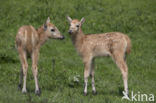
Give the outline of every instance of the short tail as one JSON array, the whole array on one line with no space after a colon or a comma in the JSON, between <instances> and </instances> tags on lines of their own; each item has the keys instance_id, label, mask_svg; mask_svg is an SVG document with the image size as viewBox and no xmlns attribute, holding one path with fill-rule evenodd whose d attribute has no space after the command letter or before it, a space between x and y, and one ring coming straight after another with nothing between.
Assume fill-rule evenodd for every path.
<instances>
[{"instance_id":1,"label":"short tail","mask_svg":"<svg viewBox=\"0 0 156 103\"><path fill-rule=\"evenodd\" d=\"M126 53L129 54L130 54L131 50L131 45L132 47L130 38L126 35L125 36L127 43Z\"/></svg>"}]
</instances>

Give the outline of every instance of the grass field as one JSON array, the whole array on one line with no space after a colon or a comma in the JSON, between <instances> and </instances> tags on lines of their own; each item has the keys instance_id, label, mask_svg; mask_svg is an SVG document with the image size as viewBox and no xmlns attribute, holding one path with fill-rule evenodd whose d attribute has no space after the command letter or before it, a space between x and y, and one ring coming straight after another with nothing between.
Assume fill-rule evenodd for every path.
<instances>
[{"instance_id":1,"label":"grass field","mask_svg":"<svg viewBox=\"0 0 156 103\"><path fill-rule=\"evenodd\" d=\"M83 96L83 70L84 70L82 61L80 57L77 53L73 45L67 32L69 27L66 17L68 15L74 18L82 19L80 18L84 16L86 20L83 26L83 30L85 34L93 33L97 33L117 31L125 33L131 38L133 47L132 48L132 53L127 57L127 62L129 69L129 92L152 94L156 95L156 5L156 0L1 0L0 3L0 103L130 103L126 100L121 100L123 87L122 77L120 71L110 57L96 59L95 74L95 82L97 91L97 95L93 96L91 92L91 84L89 81L88 93L87 97ZM42 91L41 97L34 94L35 86L33 76L31 70L31 60L29 60L29 69L27 81L28 94L22 94L17 88L19 79L20 63L15 46L15 36L19 27L23 25L32 25L37 28L41 26L44 23L48 16L50 16L52 21L66 37L65 41L54 40L50 40L40 49L40 57L38 66L39 70L39 85ZM79 82L75 83L73 78L77 75ZM52 68L52 62L55 58L55 69ZM143 103L150 103L145 101Z\"/></svg>"}]
</instances>

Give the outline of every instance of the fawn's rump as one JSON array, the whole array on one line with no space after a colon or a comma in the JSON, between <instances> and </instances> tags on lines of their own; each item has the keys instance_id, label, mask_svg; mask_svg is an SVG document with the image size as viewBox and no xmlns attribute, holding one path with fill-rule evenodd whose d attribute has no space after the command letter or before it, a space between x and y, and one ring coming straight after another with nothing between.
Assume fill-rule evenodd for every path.
<instances>
[{"instance_id":1,"label":"fawn's rump","mask_svg":"<svg viewBox=\"0 0 156 103\"><path fill-rule=\"evenodd\" d=\"M38 37L39 38L35 29L31 26L22 26L18 31L17 35L16 36L16 47L19 48L20 48L26 51L27 52L31 53L32 52L32 48L37 45L38 41Z\"/></svg>"}]
</instances>

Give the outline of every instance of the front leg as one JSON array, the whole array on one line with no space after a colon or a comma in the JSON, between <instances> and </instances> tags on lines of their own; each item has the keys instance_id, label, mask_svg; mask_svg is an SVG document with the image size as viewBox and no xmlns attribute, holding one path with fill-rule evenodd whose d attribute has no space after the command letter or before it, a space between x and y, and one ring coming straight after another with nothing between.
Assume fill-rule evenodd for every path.
<instances>
[{"instance_id":1,"label":"front leg","mask_svg":"<svg viewBox=\"0 0 156 103\"><path fill-rule=\"evenodd\" d=\"M91 63L91 59L87 59L86 61L85 59L84 66L85 66L84 71L84 96L88 95L87 94L87 91L88 79L90 73Z\"/></svg>"},{"instance_id":2,"label":"front leg","mask_svg":"<svg viewBox=\"0 0 156 103\"><path fill-rule=\"evenodd\" d=\"M91 69L90 73L92 81L92 91L93 95L96 95L96 90L95 86L94 73L95 75L94 70L94 58L91 63Z\"/></svg>"}]
</instances>

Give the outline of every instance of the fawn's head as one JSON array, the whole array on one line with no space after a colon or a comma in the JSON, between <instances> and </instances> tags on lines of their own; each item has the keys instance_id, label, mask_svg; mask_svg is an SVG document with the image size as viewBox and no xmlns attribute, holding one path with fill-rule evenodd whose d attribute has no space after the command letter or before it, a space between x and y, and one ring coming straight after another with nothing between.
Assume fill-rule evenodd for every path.
<instances>
[{"instance_id":1,"label":"fawn's head","mask_svg":"<svg viewBox=\"0 0 156 103\"><path fill-rule=\"evenodd\" d=\"M68 32L70 33L68 34L73 34L77 33L80 29L85 20L83 17L80 21L76 19L72 20L68 15L67 17L69 24L70 22L70 27Z\"/></svg>"},{"instance_id":2,"label":"fawn's head","mask_svg":"<svg viewBox=\"0 0 156 103\"><path fill-rule=\"evenodd\" d=\"M50 22L50 18L48 16L48 20L47 18L45 25L44 23L44 30L48 37L50 38L57 39L62 39L60 40L64 39L64 38L63 34L62 36L60 32L55 25Z\"/></svg>"}]
</instances>

